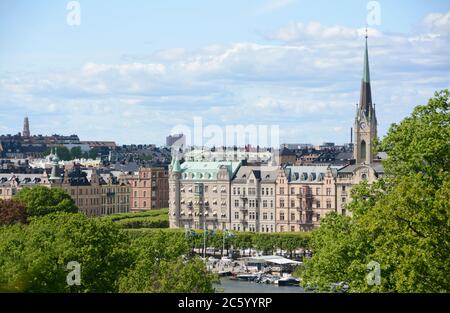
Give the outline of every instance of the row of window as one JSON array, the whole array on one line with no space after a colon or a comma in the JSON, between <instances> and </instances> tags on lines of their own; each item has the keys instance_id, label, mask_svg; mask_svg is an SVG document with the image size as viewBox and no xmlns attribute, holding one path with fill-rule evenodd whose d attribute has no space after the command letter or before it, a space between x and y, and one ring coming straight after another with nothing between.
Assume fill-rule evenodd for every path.
<instances>
[{"instance_id":1,"label":"row of window","mask_svg":"<svg viewBox=\"0 0 450 313\"><path fill-rule=\"evenodd\" d=\"M241 187L233 187L233 195L246 195L246 191L248 192L247 194L252 196L257 194L257 188L253 187L247 187L249 188L244 187L243 186L241 190ZM274 193L274 188L264 187L262 187L261 190L261 195L267 195L267 196L275 194ZM242 194L241 192L242 190Z\"/></svg>"},{"instance_id":2,"label":"row of window","mask_svg":"<svg viewBox=\"0 0 450 313\"><path fill-rule=\"evenodd\" d=\"M274 206L274 202L273 200L267 201L269 200L262 200L262 207L265 208L273 208ZM259 202L256 198L256 200L250 199L248 202L248 207L251 208L258 208L259 206ZM241 206L241 200L237 199L235 199L234 202L234 207L236 207L236 208ZM245 202L243 199L242 204L242 206L245 206ZM270 205L270 206L267 205L271 204Z\"/></svg>"},{"instance_id":3,"label":"row of window","mask_svg":"<svg viewBox=\"0 0 450 313\"><path fill-rule=\"evenodd\" d=\"M129 196L122 196L120 197L114 197L102 198L102 204L111 204L120 203L122 204L129 203Z\"/></svg>"},{"instance_id":4,"label":"row of window","mask_svg":"<svg viewBox=\"0 0 450 313\"><path fill-rule=\"evenodd\" d=\"M249 212L247 216L247 214L240 214L240 212L234 212L234 218L235 220L239 220L240 218L244 220L258 220L259 216L258 212ZM271 211L270 216L267 212L263 212L262 215L262 220L269 220L269 216L270 218L270 220L274 220L274 213L272 212Z\"/></svg>"},{"instance_id":5,"label":"row of window","mask_svg":"<svg viewBox=\"0 0 450 313\"><path fill-rule=\"evenodd\" d=\"M326 199L326 207L327 209L331 209L332 207L332 201L328 199L327 201ZM285 208L285 201L284 199L280 199L279 203L279 207L281 208ZM317 201L314 201L315 207L317 208L321 208L321 203L318 199ZM291 208L295 208L297 207L295 204L295 200L291 200L290 207ZM301 203L299 201L299 205L298 207L301 207ZM344 201L345 203L345 198L342 198Z\"/></svg>"},{"instance_id":6,"label":"row of window","mask_svg":"<svg viewBox=\"0 0 450 313\"><path fill-rule=\"evenodd\" d=\"M100 198L79 198L78 200L77 198L75 202L77 206L81 206L96 205L100 205Z\"/></svg>"},{"instance_id":7,"label":"row of window","mask_svg":"<svg viewBox=\"0 0 450 313\"><path fill-rule=\"evenodd\" d=\"M199 185L197 185L193 186L187 187L187 192L192 193L192 192L199 193L202 191ZM227 190L225 186L215 186L211 189L214 193L218 193L219 191L222 193L226 193L227 191ZM209 187L211 186L206 185L204 187L203 185L204 191L205 193L209 192ZM183 187L179 190L182 192L186 192L186 187ZM176 192L175 186L173 189L173 192Z\"/></svg>"},{"instance_id":8,"label":"row of window","mask_svg":"<svg viewBox=\"0 0 450 313\"><path fill-rule=\"evenodd\" d=\"M150 183L149 187L153 186L156 187L157 185L156 180L152 180L151 185ZM140 187L147 187L147 181L143 181L141 186L139 186ZM135 180L133 184L135 186L133 187L138 187L138 186L138 182L138 181Z\"/></svg>"},{"instance_id":9,"label":"row of window","mask_svg":"<svg viewBox=\"0 0 450 313\"><path fill-rule=\"evenodd\" d=\"M301 188L299 188L297 194L295 191L295 187L291 187L290 191L290 195L297 195L295 194L301 195L305 195L305 193L308 193L309 189ZM283 187L279 187L279 195L285 195L285 188ZM326 194L327 196L331 196L332 194L332 188L326 188ZM319 188L315 188L315 196L316 195L321 195L321 188L317 187ZM314 190L314 189L311 188L311 190ZM345 191L345 188L344 189ZM306 190L308 191L305 191Z\"/></svg>"},{"instance_id":10,"label":"row of window","mask_svg":"<svg viewBox=\"0 0 450 313\"><path fill-rule=\"evenodd\" d=\"M168 172L166 171L162 172L162 171L158 172L151 172L151 178L155 178L159 177L161 178L168 177ZM139 178L150 178L150 172L141 172L139 176L141 177Z\"/></svg>"},{"instance_id":11,"label":"row of window","mask_svg":"<svg viewBox=\"0 0 450 313\"><path fill-rule=\"evenodd\" d=\"M0 191L0 195L10 196L14 196L15 195L17 190L15 189L17 188L5 188L4 190L5 190L4 192L1 188Z\"/></svg>"},{"instance_id":12,"label":"row of window","mask_svg":"<svg viewBox=\"0 0 450 313\"><path fill-rule=\"evenodd\" d=\"M145 198L146 196L147 198L147 193L144 189L144 191L142 191L141 196ZM137 198L139 194L138 191L135 190L133 194L135 198ZM156 197L156 191L152 191L151 193L151 197Z\"/></svg>"},{"instance_id":13,"label":"row of window","mask_svg":"<svg viewBox=\"0 0 450 313\"><path fill-rule=\"evenodd\" d=\"M291 213L290 217L290 221L303 221L303 218L301 214L299 219L296 219L296 215L295 213ZM285 214L284 212L280 212L279 216L279 220L281 221L285 221ZM306 220L307 222L311 222L311 214L307 214L306 216ZM320 218L320 214L317 214L317 220L321 219Z\"/></svg>"},{"instance_id":14,"label":"row of window","mask_svg":"<svg viewBox=\"0 0 450 313\"><path fill-rule=\"evenodd\" d=\"M119 189L113 188L102 188L102 192L105 193L117 192L120 193L129 193L129 191L130 191L128 187L120 187Z\"/></svg>"},{"instance_id":15,"label":"row of window","mask_svg":"<svg viewBox=\"0 0 450 313\"><path fill-rule=\"evenodd\" d=\"M261 232L274 232L274 226L272 225L262 225L261 228ZM232 227L234 231L241 231L241 224L233 224ZM250 225L249 224L248 231L255 232L256 232L256 228L254 225ZM244 226L242 229L244 231L246 231L247 230Z\"/></svg>"},{"instance_id":16,"label":"row of window","mask_svg":"<svg viewBox=\"0 0 450 313\"><path fill-rule=\"evenodd\" d=\"M155 200L151 202L151 207L155 208L156 206L156 202ZM148 201L143 201L142 205L143 204L142 208L143 207L146 208L148 203L146 202ZM137 208L138 206L138 202L136 201L134 201L134 208Z\"/></svg>"}]
</instances>

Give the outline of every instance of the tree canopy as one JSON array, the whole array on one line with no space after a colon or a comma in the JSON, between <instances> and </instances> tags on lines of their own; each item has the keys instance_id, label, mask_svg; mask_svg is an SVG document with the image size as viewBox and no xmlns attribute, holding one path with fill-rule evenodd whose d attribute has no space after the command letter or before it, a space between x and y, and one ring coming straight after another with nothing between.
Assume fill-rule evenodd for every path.
<instances>
[{"instance_id":1,"label":"tree canopy","mask_svg":"<svg viewBox=\"0 0 450 313\"><path fill-rule=\"evenodd\" d=\"M48 188L44 186L38 186L31 188L24 188L19 191L15 197L19 201L25 206L27 215L30 216L43 216L50 213L60 212L75 213L79 211L70 195L60 188Z\"/></svg>"},{"instance_id":2,"label":"tree canopy","mask_svg":"<svg viewBox=\"0 0 450 313\"><path fill-rule=\"evenodd\" d=\"M95 219L90 219L82 214L56 213L37 218L33 218L29 225L16 225L0 228L0 289L5 291L42 292L108 292L115 291L115 282L117 277L130 263L130 255L127 250L128 240L126 235L115 225L111 222ZM81 285L68 286L66 279L68 274L67 265L71 260L79 263L81 267Z\"/></svg>"},{"instance_id":3,"label":"tree canopy","mask_svg":"<svg viewBox=\"0 0 450 313\"><path fill-rule=\"evenodd\" d=\"M392 125L380 145L389 156L383 164L387 175L372 185L365 182L351 189L352 201L346 206L353 214L352 219L332 213L324 218L319 229L313 232L311 244L315 254L305 265L302 275L304 285L314 285L323 290L329 290L331 284L343 281L348 283L352 291L379 292L450 292L450 286L450 186L449 160L450 152L450 134L449 91L445 90L436 93L434 98L430 99L427 105L416 107L413 113L397 125ZM368 265L372 260L380 264L381 284L367 284Z\"/></svg>"},{"instance_id":4,"label":"tree canopy","mask_svg":"<svg viewBox=\"0 0 450 313\"><path fill-rule=\"evenodd\" d=\"M214 292L212 284L215 280L215 276L208 272L204 263L199 257L189 257L189 241L177 233L154 232L138 238L133 238L117 224L107 219L89 218L80 213L70 213L60 212L30 218L29 224L14 224L0 227L0 292L207 292ZM77 262L80 267L80 284L70 285L66 282L71 270L69 262Z\"/></svg>"}]
</instances>

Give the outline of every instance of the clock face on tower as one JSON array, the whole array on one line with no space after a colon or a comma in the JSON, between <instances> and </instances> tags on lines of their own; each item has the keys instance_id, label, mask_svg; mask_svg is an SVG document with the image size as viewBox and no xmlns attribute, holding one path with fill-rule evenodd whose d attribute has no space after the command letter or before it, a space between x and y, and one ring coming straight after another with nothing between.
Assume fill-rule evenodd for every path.
<instances>
[{"instance_id":1,"label":"clock face on tower","mask_svg":"<svg viewBox=\"0 0 450 313\"><path fill-rule=\"evenodd\" d=\"M365 129L367 126L368 125L364 122L363 122L360 124L361 128Z\"/></svg>"}]
</instances>

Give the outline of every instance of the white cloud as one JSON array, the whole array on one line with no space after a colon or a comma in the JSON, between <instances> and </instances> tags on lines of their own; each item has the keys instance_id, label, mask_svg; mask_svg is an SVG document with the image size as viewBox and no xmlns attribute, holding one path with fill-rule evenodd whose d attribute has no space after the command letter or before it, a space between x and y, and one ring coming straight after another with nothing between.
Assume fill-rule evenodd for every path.
<instances>
[{"instance_id":1,"label":"white cloud","mask_svg":"<svg viewBox=\"0 0 450 313\"><path fill-rule=\"evenodd\" d=\"M291 23L275 32L267 34L267 38L284 42L298 42L306 40L332 40L332 42L339 40L353 40L361 37L365 32L365 28L352 28L340 25L326 26L318 22L313 22L305 23L299 22L297 23ZM371 37L380 37L381 33L375 28L368 28L368 35Z\"/></svg>"},{"instance_id":2,"label":"white cloud","mask_svg":"<svg viewBox=\"0 0 450 313\"><path fill-rule=\"evenodd\" d=\"M446 35L450 34L450 10L449 12L443 13L431 13L426 16L423 21L423 23L427 30L435 34Z\"/></svg>"},{"instance_id":3,"label":"white cloud","mask_svg":"<svg viewBox=\"0 0 450 313\"><path fill-rule=\"evenodd\" d=\"M307 24L293 23L276 31L266 37L271 40L263 44L251 42L212 45L196 50L177 48L153 52L136 62L113 64L88 62L76 71L67 73L25 74L3 74L0 78L0 110L13 107L19 112L54 115L65 122L42 126L44 132L59 132L58 127L67 127L68 133L77 132L84 138L113 139L121 143L132 142L151 142L162 143L165 134L177 124L190 124L193 116L202 116L211 123L224 124L279 124L285 139L319 143L323 140L342 142L348 139L342 137L353 122L355 104L359 98L359 84L362 73L364 30L340 25L330 26L312 22ZM431 29L445 30L445 14L425 18L429 26L422 32L411 35L386 34L374 29L369 29L369 49L373 94L377 107L381 134L391 122L396 122L411 111L412 107L425 102L435 89L449 88L450 76L450 42L447 37L436 35Z\"/></svg>"}]
</instances>

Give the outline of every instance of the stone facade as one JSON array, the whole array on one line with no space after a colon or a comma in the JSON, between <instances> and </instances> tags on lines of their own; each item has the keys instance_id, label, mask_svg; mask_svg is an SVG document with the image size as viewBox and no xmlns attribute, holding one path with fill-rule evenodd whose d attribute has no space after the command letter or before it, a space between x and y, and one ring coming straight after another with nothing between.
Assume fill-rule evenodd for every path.
<instances>
[{"instance_id":1,"label":"stone facade","mask_svg":"<svg viewBox=\"0 0 450 313\"><path fill-rule=\"evenodd\" d=\"M177 158L172 164L169 179L170 199L169 203L170 213L169 221L171 227L191 228L200 229L226 229L230 223L230 192L231 180L234 176L241 163L232 161L206 162L184 162L181 166Z\"/></svg>"},{"instance_id":2,"label":"stone facade","mask_svg":"<svg viewBox=\"0 0 450 313\"><path fill-rule=\"evenodd\" d=\"M130 193L131 187L125 175L121 174L115 175L112 173L108 174L101 174L104 183L101 185L102 191L102 198L101 202L102 204L101 215L106 215L118 213L124 213L130 211Z\"/></svg>"},{"instance_id":3,"label":"stone facade","mask_svg":"<svg viewBox=\"0 0 450 313\"><path fill-rule=\"evenodd\" d=\"M60 188L67 192L71 197L80 211L88 216L98 216L124 212L129 212L130 187L127 181L126 176L121 173L112 173L108 175L99 175L96 170L83 170L79 167L67 168L62 175L59 175L59 168L54 164L51 175L45 174L0 174L0 199L11 199L21 188L32 188L36 186L44 186L50 188Z\"/></svg>"},{"instance_id":4,"label":"stone facade","mask_svg":"<svg viewBox=\"0 0 450 313\"><path fill-rule=\"evenodd\" d=\"M237 172L231 183L231 203L230 207L231 219L230 229L237 230L259 232L275 232L275 188L276 176L278 172L278 167L260 166L241 166Z\"/></svg>"},{"instance_id":5,"label":"stone facade","mask_svg":"<svg viewBox=\"0 0 450 313\"><path fill-rule=\"evenodd\" d=\"M306 231L312 229L320 224L320 219L330 212L335 211L336 205L336 191L335 187L336 177L338 167L334 166L318 165L314 166L290 166L286 167L280 171L277 181L277 231L281 232L286 231Z\"/></svg>"}]
</instances>

